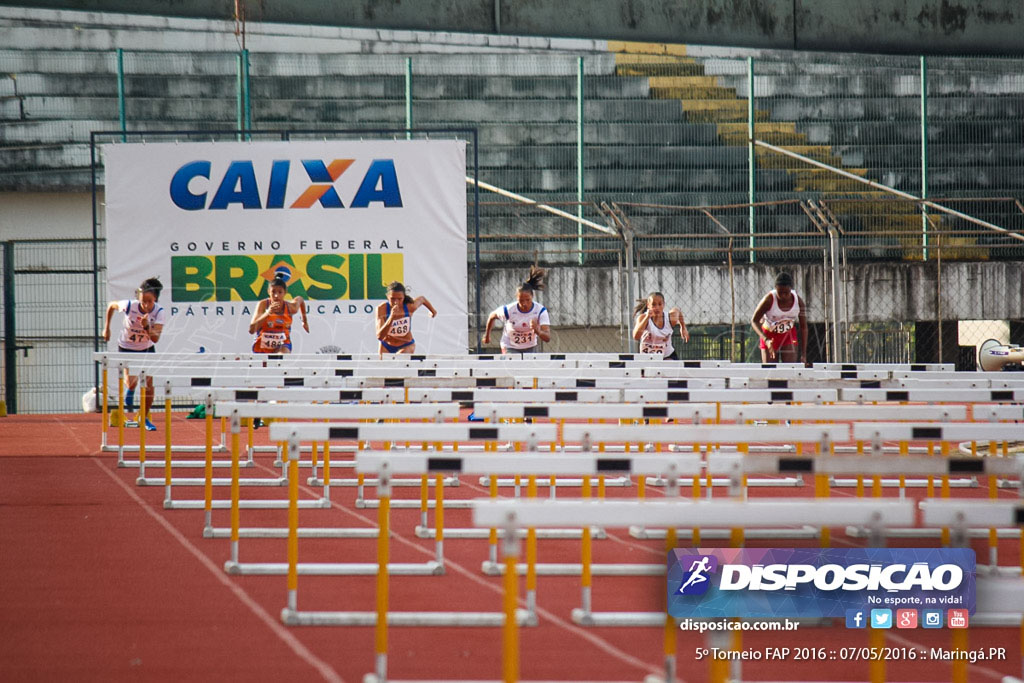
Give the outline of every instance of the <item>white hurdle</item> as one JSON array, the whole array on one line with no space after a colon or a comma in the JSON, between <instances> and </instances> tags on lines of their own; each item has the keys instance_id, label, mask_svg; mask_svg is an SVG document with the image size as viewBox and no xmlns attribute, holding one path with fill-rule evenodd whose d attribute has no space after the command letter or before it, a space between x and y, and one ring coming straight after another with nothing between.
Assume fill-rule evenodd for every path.
<instances>
[{"instance_id":1,"label":"white hurdle","mask_svg":"<svg viewBox=\"0 0 1024 683\"><path fill-rule=\"evenodd\" d=\"M583 453L565 454L510 454L499 457L489 454L468 454L461 457L438 457L422 453L357 453L357 471L376 473L387 464L394 474L424 474L440 472L469 472L496 475L523 475L529 478L529 498L536 498L536 477L541 476L574 475L585 477L584 497L589 496L589 477L620 473L639 476L656 475L677 482L679 478L696 476L702 471L701 455L695 453L679 454L664 453L652 454L633 454L623 457ZM517 565L517 572L527 576L527 598L529 612L535 613L536 575L583 575L585 564L561 563L536 564L536 530L527 530L527 564ZM646 565L634 564L597 564L589 566L592 575L656 575L665 572L664 564ZM495 575L502 574L506 567L497 561L496 527L491 528L490 557L481 564L485 574ZM585 547L589 548L592 528L582 528L581 538ZM438 537L442 534L439 526Z\"/></svg>"},{"instance_id":2,"label":"white hurdle","mask_svg":"<svg viewBox=\"0 0 1024 683\"><path fill-rule=\"evenodd\" d=\"M810 501L805 499L745 500L689 501L683 500L647 501L627 500L583 501L477 500L472 511L474 524L481 527L525 528L559 526L591 526L617 527L652 523L672 528L677 525L714 526L801 525L808 518L829 526L856 524L870 528L880 540L886 527L911 523L914 515L913 504L906 501L883 501L872 507L865 506L862 501ZM675 627L675 619L665 612L604 613L592 611L589 582L585 580L582 589L583 607L573 610L573 621L582 625L605 626L639 626L662 627L668 635ZM676 680L676 663L674 641L665 637L665 681ZM510 566L506 573L506 582L513 572Z\"/></svg>"}]
</instances>

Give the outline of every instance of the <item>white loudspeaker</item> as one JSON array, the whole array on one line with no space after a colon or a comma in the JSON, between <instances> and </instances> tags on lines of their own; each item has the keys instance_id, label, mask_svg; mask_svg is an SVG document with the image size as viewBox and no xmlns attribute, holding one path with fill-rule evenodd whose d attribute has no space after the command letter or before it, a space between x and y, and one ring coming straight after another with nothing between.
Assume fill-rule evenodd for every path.
<instances>
[{"instance_id":1,"label":"white loudspeaker","mask_svg":"<svg viewBox=\"0 0 1024 683\"><path fill-rule=\"evenodd\" d=\"M982 343L979 350L979 364L984 371L1001 371L1005 365L1013 363L1024 363L1024 347L1004 345L993 339L989 339Z\"/></svg>"}]
</instances>

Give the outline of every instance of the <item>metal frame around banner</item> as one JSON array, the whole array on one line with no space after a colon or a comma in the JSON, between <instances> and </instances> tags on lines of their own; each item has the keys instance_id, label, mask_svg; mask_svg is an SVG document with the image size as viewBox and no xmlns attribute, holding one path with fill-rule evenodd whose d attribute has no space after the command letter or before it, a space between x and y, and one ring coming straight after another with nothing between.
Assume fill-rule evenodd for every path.
<instances>
[{"instance_id":1,"label":"metal frame around banner","mask_svg":"<svg viewBox=\"0 0 1024 683\"><path fill-rule=\"evenodd\" d=\"M93 313L94 351L100 351L100 310L98 237L99 213L97 172L99 167L97 159L97 147L102 137L116 138L126 144L133 138L138 142L145 142L147 138L174 138L184 136L201 136L215 142L217 137L234 136L236 141L251 141L254 134L262 137L279 136L281 141L289 141L293 135L326 137L336 135L357 136L361 139L368 136L424 136L428 139L430 135L465 135L471 140L473 147L472 177L473 181L473 223L475 298L474 325L474 337L479 340L481 336L480 325L481 314L480 305L481 282L480 265L479 159L479 137L477 127L456 128L390 128L368 129L227 129L157 131L144 130L124 131L90 131L90 158L92 217ZM100 366L94 361L94 385L98 393L100 385Z\"/></svg>"}]
</instances>

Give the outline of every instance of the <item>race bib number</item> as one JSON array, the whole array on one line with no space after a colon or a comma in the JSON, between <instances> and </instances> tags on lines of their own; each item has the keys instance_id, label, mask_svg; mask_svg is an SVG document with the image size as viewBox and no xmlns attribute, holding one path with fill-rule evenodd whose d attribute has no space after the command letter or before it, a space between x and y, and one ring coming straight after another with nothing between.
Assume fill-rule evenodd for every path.
<instances>
[{"instance_id":1,"label":"race bib number","mask_svg":"<svg viewBox=\"0 0 1024 683\"><path fill-rule=\"evenodd\" d=\"M262 332L260 336L262 346L266 348L279 348L285 344L286 338L286 333L282 332Z\"/></svg>"},{"instance_id":2,"label":"race bib number","mask_svg":"<svg viewBox=\"0 0 1024 683\"><path fill-rule=\"evenodd\" d=\"M390 332L391 336L398 337L404 336L408 334L410 330L410 319L407 317L394 321L393 321Z\"/></svg>"},{"instance_id":3,"label":"race bib number","mask_svg":"<svg viewBox=\"0 0 1024 683\"><path fill-rule=\"evenodd\" d=\"M767 325L768 330L776 334L783 334L794 328L794 320L779 320L781 321L776 321Z\"/></svg>"},{"instance_id":4,"label":"race bib number","mask_svg":"<svg viewBox=\"0 0 1024 683\"><path fill-rule=\"evenodd\" d=\"M513 331L511 338L512 344L518 347L526 347L535 345L535 336L532 330L528 331Z\"/></svg>"},{"instance_id":5,"label":"race bib number","mask_svg":"<svg viewBox=\"0 0 1024 683\"><path fill-rule=\"evenodd\" d=\"M650 354L664 354L666 346L665 344L660 344L648 342L643 342L641 345L641 353Z\"/></svg>"}]
</instances>

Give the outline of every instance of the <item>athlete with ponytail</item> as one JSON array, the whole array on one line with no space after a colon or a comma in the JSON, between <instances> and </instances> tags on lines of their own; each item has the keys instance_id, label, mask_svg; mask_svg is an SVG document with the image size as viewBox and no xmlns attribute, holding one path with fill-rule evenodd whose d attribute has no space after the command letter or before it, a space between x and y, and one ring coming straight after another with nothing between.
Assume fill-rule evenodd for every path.
<instances>
[{"instance_id":1,"label":"athlete with ponytail","mask_svg":"<svg viewBox=\"0 0 1024 683\"><path fill-rule=\"evenodd\" d=\"M549 314L545 307L534 301L534 293L544 290L546 271L535 266L531 266L528 277L517 289L517 300L498 308L489 314L482 340L482 344L490 344L490 333L495 321L502 321L504 326L500 344L502 353L534 353L540 340L546 342L551 340Z\"/></svg>"},{"instance_id":2,"label":"athlete with ponytail","mask_svg":"<svg viewBox=\"0 0 1024 683\"><path fill-rule=\"evenodd\" d=\"M660 354L667 360L677 360L671 341L674 328L678 325L683 341L689 343L689 334L680 310L674 307L666 313L664 295L660 292L653 292L645 299L641 299L634 310L635 322L632 337L640 343L640 352Z\"/></svg>"}]
</instances>

